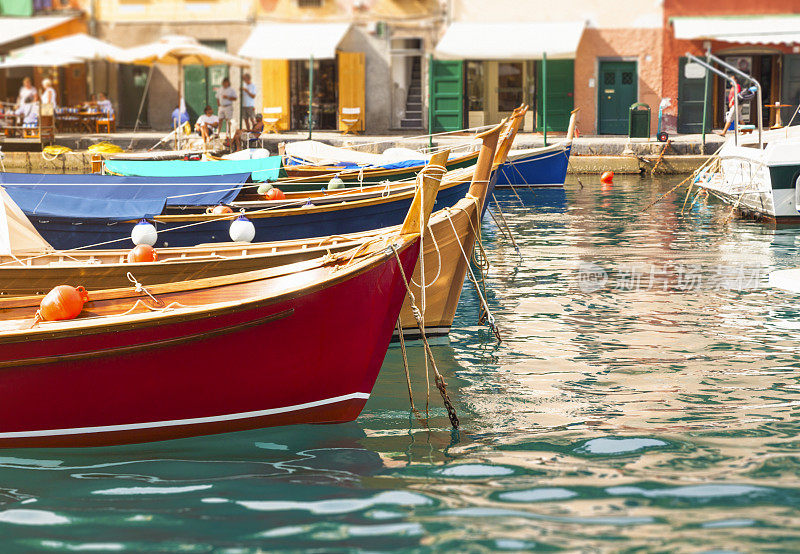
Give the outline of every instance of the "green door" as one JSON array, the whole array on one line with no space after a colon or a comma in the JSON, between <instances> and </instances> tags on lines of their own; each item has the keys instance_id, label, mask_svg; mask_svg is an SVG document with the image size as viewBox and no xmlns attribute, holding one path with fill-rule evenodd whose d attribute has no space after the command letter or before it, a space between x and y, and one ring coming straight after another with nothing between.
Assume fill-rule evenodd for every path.
<instances>
[{"instance_id":1,"label":"green door","mask_svg":"<svg viewBox=\"0 0 800 554\"><path fill-rule=\"evenodd\" d=\"M139 126L148 127L148 95L142 104L142 98L147 92L146 86L149 70L148 66L138 66L120 63L118 73L119 107L120 109L117 118L118 126L124 128L132 128L136 126L136 118L139 117ZM140 104L142 106L141 115L139 115Z\"/></svg>"},{"instance_id":2,"label":"green door","mask_svg":"<svg viewBox=\"0 0 800 554\"><path fill-rule=\"evenodd\" d=\"M547 60L547 101L546 105L547 113L547 131L566 132L568 127L571 112L574 107L574 60ZM542 133L543 109L543 87L539 85L537 99L537 131ZM542 74L542 66L544 62L538 62L537 83L543 83Z\"/></svg>"},{"instance_id":3,"label":"green door","mask_svg":"<svg viewBox=\"0 0 800 554\"><path fill-rule=\"evenodd\" d=\"M792 108L783 109L781 114L783 125L788 124L800 103L800 55L796 54L789 55L785 54L783 57L783 71L782 80L783 86L780 98L782 104L790 104ZM800 120L796 116L792 122L792 126L800 124Z\"/></svg>"},{"instance_id":4,"label":"green door","mask_svg":"<svg viewBox=\"0 0 800 554\"><path fill-rule=\"evenodd\" d=\"M630 106L637 101L637 73L636 62L617 62L601 61L599 68L598 93L598 134L623 135L628 134L628 115Z\"/></svg>"},{"instance_id":5,"label":"green door","mask_svg":"<svg viewBox=\"0 0 800 554\"><path fill-rule=\"evenodd\" d=\"M460 130L464 128L464 74L462 61L448 61L430 60L430 93L429 97L430 107L429 115L431 132L435 133Z\"/></svg>"},{"instance_id":6,"label":"green door","mask_svg":"<svg viewBox=\"0 0 800 554\"><path fill-rule=\"evenodd\" d=\"M191 121L195 121L203 112L205 105L211 105L216 114L217 106L216 88L220 86L223 79L228 76L228 65L219 65L207 67L193 64L184 66L184 95ZM200 41L205 45L226 52L226 41ZM178 106L173 106L171 110Z\"/></svg>"},{"instance_id":7,"label":"green door","mask_svg":"<svg viewBox=\"0 0 800 554\"><path fill-rule=\"evenodd\" d=\"M681 57L679 61L678 113L677 128L678 133L697 134L702 133L703 105L703 99L705 87L705 69L696 64L690 65L687 72L687 58ZM713 75L710 75L707 99L706 132L710 132L713 116L712 96L713 82Z\"/></svg>"}]
</instances>

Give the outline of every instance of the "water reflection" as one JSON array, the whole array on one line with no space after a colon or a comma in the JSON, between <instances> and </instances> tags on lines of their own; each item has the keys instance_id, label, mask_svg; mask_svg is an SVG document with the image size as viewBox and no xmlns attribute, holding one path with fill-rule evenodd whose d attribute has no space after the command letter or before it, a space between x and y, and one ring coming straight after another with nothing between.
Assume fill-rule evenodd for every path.
<instances>
[{"instance_id":1,"label":"water reflection","mask_svg":"<svg viewBox=\"0 0 800 554\"><path fill-rule=\"evenodd\" d=\"M699 199L681 214L684 197L676 193L642 213L642 209L678 181L616 177L613 187L601 187L596 178L582 177L583 187L572 181L566 191L521 190L496 196L521 251L519 256L490 218L484 225L484 244L492 265L488 275L488 299L505 341L499 345L478 321L478 297L466 285L450 342L433 348L464 427L453 434L435 387L430 388L428 423L411 414L400 349L390 350L373 394L358 422L344 425L290 427L111 449L0 451L0 529L6 549L57 551L99 550L248 552L285 550L454 551L600 550L711 551L797 550L800 497L797 418L800 401L797 297L764 288L770 269L800 266L800 240L795 229L727 219L729 209L709 199ZM414 400L423 416L428 398L422 349L409 349ZM756 269L755 286L732 287L724 268ZM606 280L585 280L587 263L604 271ZM632 279L638 268L653 269L653 278Z\"/></svg>"}]
</instances>

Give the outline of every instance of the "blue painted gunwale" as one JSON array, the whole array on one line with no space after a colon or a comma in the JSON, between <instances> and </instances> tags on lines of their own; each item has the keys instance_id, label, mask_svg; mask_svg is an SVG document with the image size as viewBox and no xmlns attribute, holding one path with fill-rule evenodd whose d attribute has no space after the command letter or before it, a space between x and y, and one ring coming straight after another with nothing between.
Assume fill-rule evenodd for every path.
<instances>
[{"instance_id":1,"label":"blue painted gunwale","mask_svg":"<svg viewBox=\"0 0 800 554\"><path fill-rule=\"evenodd\" d=\"M571 145L567 145L562 149L544 148L525 157L514 161L508 160L498 168L497 187L502 188L514 186L563 186L565 181L569 158L571 150Z\"/></svg>"},{"instance_id":2,"label":"blue painted gunwale","mask_svg":"<svg viewBox=\"0 0 800 554\"><path fill-rule=\"evenodd\" d=\"M253 214L249 217L256 227L255 242L277 241L360 232L400 224L404 219L411 205L413 193L408 193L392 197L308 208L298 208ZM126 248L131 246L130 233L135 221L117 222L101 219L65 220L27 215L35 227L53 247L60 250L83 247L103 243L95 248ZM229 234L230 220L220 220L206 215L181 215L177 216L157 216L154 221L159 233L156 247L178 247L193 246L201 243L230 242ZM453 184L439 191L433 210L450 207L464 197L470 185L468 181ZM173 231L168 230L200 221L204 223Z\"/></svg>"}]
</instances>

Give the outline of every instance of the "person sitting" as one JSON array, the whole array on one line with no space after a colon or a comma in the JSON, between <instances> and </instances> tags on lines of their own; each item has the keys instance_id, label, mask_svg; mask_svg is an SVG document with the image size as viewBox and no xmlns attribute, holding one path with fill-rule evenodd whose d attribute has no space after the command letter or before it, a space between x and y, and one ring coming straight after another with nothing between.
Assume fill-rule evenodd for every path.
<instances>
[{"instance_id":1,"label":"person sitting","mask_svg":"<svg viewBox=\"0 0 800 554\"><path fill-rule=\"evenodd\" d=\"M250 140L258 139L264 130L263 115L259 113L255 115L255 123L250 130L244 129L240 129L235 132L233 139L234 149L237 151L243 149L243 141L244 143L244 147L249 147Z\"/></svg>"},{"instance_id":2,"label":"person sitting","mask_svg":"<svg viewBox=\"0 0 800 554\"><path fill-rule=\"evenodd\" d=\"M173 129L177 128L186 123L190 122L189 114L185 111L181 111L180 107L176 107L172 114L172 119Z\"/></svg>"},{"instance_id":3,"label":"person sitting","mask_svg":"<svg viewBox=\"0 0 800 554\"><path fill-rule=\"evenodd\" d=\"M113 106L111 102L107 97L105 93L102 92L97 94L97 107L101 113L105 114L109 119L114 117L114 111Z\"/></svg>"},{"instance_id":4,"label":"person sitting","mask_svg":"<svg viewBox=\"0 0 800 554\"><path fill-rule=\"evenodd\" d=\"M199 133L203 137L204 141L207 141L211 135L216 134L219 130L219 117L213 114L213 108L209 105L207 105L204 110L204 114L199 117L198 118L195 124L195 131Z\"/></svg>"}]
</instances>

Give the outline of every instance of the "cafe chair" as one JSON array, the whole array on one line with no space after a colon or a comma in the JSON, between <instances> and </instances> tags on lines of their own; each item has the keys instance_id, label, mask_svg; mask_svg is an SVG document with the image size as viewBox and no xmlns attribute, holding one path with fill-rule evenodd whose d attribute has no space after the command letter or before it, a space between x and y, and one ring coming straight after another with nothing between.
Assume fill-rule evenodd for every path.
<instances>
[{"instance_id":1,"label":"cafe chair","mask_svg":"<svg viewBox=\"0 0 800 554\"><path fill-rule=\"evenodd\" d=\"M277 134L279 130L278 126L282 118L283 107L265 107L262 111L264 127L264 132L266 133L273 132Z\"/></svg>"},{"instance_id":2,"label":"cafe chair","mask_svg":"<svg viewBox=\"0 0 800 554\"><path fill-rule=\"evenodd\" d=\"M114 114L101 114L96 120L96 133L101 133L101 128L105 128L105 132L110 133L115 132L115 118Z\"/></svg>"},{"instance_id":3,"label":"cafe chair","mask_svg":"<svg viewBox=\"0 0 800 554\"><path fill-rule=\"evenodd\" d=\"M359 129L361 121L361 107L350 108L344 107L341 110L341 115L340 120L343 127L342 134L356 133L361 129Z\"/></svg>"}]
</instances>

